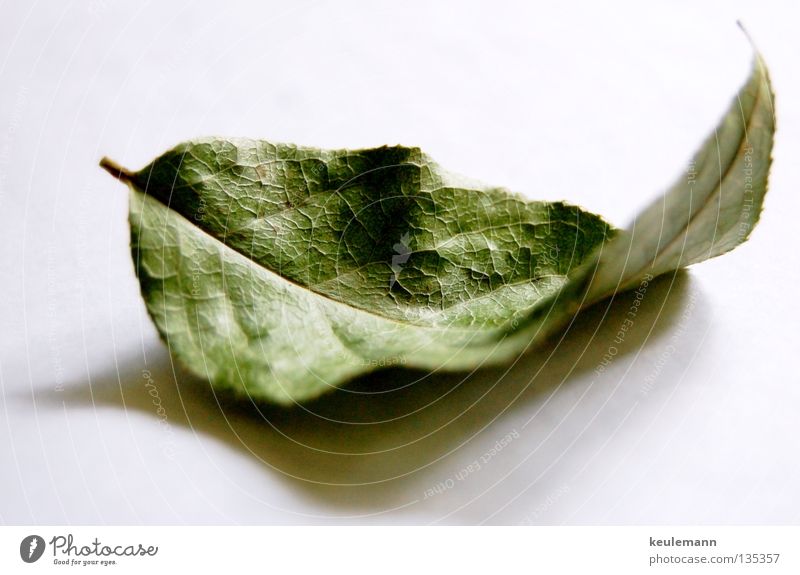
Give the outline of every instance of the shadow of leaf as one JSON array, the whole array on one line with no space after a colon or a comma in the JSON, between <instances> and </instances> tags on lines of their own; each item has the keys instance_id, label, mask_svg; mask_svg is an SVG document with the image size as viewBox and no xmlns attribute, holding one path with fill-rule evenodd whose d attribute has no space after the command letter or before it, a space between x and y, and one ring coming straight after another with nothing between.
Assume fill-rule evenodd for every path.
<instances>
[{"instance_id":1,"label":"shadow of leaf","mask_svg":"<svg viewBox=\"0 0 800 575\"><path fill-rule=\"evenodd\" d=\"M621 343L613 343L633 301L633 292L622 293L579 314L569 329L504 368L482 369L472 373L427 373L392 368L370 374L316 401L289 409L245 402L215 393L207 382L191 376L174 363L162 345L120 362L119 370L93 374L91 385L77 381L60 392L42 391L38 401L70 405L99 404L140 411L166 420L170 426L183 426L202 436L212 436L251 456L306 495L354 512L411 505L438 478L451 473L447 458L495 424L520 413L537 419L532 431L552 425L552 398L572 387L614 385L611 375L595 372L613 344L617 361L667 333L679 315L689 291L689 275L682 271L653 281L631 327Z\"/></svg>"}]
</instances>

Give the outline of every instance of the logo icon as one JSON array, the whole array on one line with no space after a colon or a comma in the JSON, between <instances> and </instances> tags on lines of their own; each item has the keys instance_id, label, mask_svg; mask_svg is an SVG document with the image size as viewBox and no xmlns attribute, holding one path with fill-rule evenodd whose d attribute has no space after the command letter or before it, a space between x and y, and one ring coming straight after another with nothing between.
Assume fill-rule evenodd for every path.
<instances>
[{"instance_id":1,"label":"logo icon","mask_svg":"<svg viewBox=\"0 0 800 575\"><path fill-rule=\"evenodd\" d=\"M29 535L23 539L20 545L20 555L23 561L27 563L33 563L40 559L45 550L45 541L40 535Z\"/></svg>"}]
</instances>

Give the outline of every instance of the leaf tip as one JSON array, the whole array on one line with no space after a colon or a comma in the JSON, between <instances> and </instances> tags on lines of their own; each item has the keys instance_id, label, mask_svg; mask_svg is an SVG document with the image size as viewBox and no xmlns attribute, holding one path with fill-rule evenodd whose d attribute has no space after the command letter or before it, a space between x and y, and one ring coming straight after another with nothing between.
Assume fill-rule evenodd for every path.
<instances>
[{"instance_id":1,"label":"leaf tip","mask_svg":"<svg viewBox=\"0 0 800 575\"><path fill-rule=\"evenodd\" d=\"M739 28L742 32L749 43L755 55L755 62L761 72L766 75L766 66L760 51L757 46L752 36L742 21L737 19L736 23Z\"/></svg>"}]
</instances>

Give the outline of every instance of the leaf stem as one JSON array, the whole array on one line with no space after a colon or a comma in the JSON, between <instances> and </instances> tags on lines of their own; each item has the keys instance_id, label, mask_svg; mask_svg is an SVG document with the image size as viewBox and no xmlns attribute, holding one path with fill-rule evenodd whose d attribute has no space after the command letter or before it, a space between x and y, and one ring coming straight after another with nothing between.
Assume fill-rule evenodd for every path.
<instances>
[{"instance_id":1,"label":"leaf stem","mask_svg":"<svg viewBox=\"0 0 800 575\"><path fill-rule=\"evenodd\" d=\"M134 173L116 163L115 161L107 157L103 157L100 162L99 165L103 168L110 174L121 181L127 183L131 182L134 177Z\"/></svg>"}]
</instances>

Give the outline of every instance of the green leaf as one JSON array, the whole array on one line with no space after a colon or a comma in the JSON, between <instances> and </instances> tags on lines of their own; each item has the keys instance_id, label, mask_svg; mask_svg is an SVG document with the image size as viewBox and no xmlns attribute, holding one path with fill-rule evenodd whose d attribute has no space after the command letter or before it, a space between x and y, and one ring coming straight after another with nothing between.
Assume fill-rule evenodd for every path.
<instances>
[{"instance_id":1,"label":"green leaf","mask_svg":"<svg viewBox=\"0 0 800 575\"><path fill-rule=\"evenodd\" d=\"M566 203L527 201L503 189L481 185L445 171L418 149L398 146L361 150L323 150L244 139L201 139L178 145L139 172L131 173L105 158L100 164L131 187L130 218L133 257L147 309L171 351L190 371L238 394L283 404L310 400L366 372L386 366L403 366L434 370L465 370L509 361L567 323L578 310L650 278L726 252L746 239L758 218L766 188L774 128L771 91L766 70L758 57L752 73L717 129L698 152L689 171L666 194L645 210L627 231L617 232L598 216Z\"/></svg>"}]
</instances>

